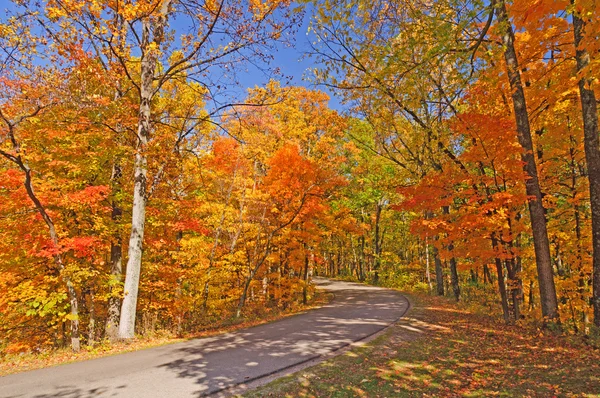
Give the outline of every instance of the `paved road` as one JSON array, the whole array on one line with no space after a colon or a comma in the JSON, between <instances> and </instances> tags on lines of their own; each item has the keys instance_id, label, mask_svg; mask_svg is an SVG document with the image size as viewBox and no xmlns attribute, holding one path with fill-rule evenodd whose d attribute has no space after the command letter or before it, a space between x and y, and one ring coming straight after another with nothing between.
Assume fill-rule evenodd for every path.
<instances>
[{"instance_id":1,"label":"paved road","mask_svg":"<svg viewBox=\"0 0 600 398\"><path fill-rule=\"evenodd\" d=\"M230 387L251 382L316 359L373 334L399 319L408 310L408 302L401 294L390 290L343 282L318 280L319 287L333 292L335 296L331 303L321 308L274 322L214 337L198 339L156 348L12 375L0 378L0 397L72 398L105 397L195 397L224 393Z\"/></svg>"}]
</instances>

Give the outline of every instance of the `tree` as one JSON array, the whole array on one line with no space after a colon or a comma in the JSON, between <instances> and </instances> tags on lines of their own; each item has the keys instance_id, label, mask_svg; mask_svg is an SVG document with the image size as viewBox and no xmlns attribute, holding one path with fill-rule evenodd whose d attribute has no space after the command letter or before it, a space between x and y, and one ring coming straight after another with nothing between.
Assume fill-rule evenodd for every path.
<instances>
[{"instance_id":1,"label":"tree","mask_svg":"<svg viewBox=\"0 0 600 398\"><path fill-rule=\"evenodd\" d=\"M598 133L598 117L597 102L590 70L590 54L587 49L586 42L586 35L590 35L590 29L586 21L585 15L586 9L579 6L579 2L571 1L575 6L572 16L573 20L573 28L575 43L575 55L579 77L578 85L583 117L584 144L588 173L592 219L593 281L592 303L594 314L594 324L600 328L600 141Z\"/></svg>"},{"instance_id":2,"label":"tree","mask_svg":"<svg viewBox=\"0 0 600 398\"><path fill-rule=\"evenodd\" d=\"M12 105L5 103L0 112L0 117L4 123L3 133L0 137L0 144L11 144L10 150L0 149L0 155L19 168L24 177L24 186L28 196L47 227L51 245L48 249L52 252L52 256L56 265L61 272L68 291L71 310L71 347L73 351L80 351L78 300L71 278L64 274L64 264L58 234L52 217L36 193L33 182L33 172L27 159L23 157L23 150L18 134L18 129L30 119L38 117L42 110L52 105L52 99L40 98L32 103L26 98L19 99L15 95L11 99ZM8 81L4 78L3 84L5 92L21 91L19 92L37 91L38 87Z\"/></svg>"},{"instance_id":3,"label":"tree","mask_svg":"<svg viewBox=\"0 0 600 398\"><path fill-rule=\"evenodd\" d=\"M542 201L542 195L539 182L530 127L529 116L519 69L519 65L514 45L515 40L512 26L509 20L504 0L499 0L496 12L504 48L504 54L512 95L512 99L519 141L523 149L522 159L524 164L526 192L531 198L528 204L533 234L541 302L543 316L553 321L558 321L558 305L552 268L545 211Z\"/></svg>"},{"instance_id":4,"label":"tree","mask_svg":"<svg viewBox=\"0 0 600 398\"><path fill-rule=\"evenodd\" d=\"M123 302L120 315L119 334L120 338L133 338L134 330L148 195L148 147L152 140L156 123L154 111L155 99L167 82L180 79L197 81L204 86L212 100L218 101L220 84L212 84L210 79L214 76L214 69L220 68L227 73L235 62L253 56L264 58L262 51L288 31L296 22L293 10L286 1L262 2L246 4L235 2L208 2L201 4L191 1L151 0L128 4L107 2L91 3L85 1L67 2L52 0L42 10L47 22L42 27L52 31L57 46L64 46L81 38L92 46L99 60L106 65L116 69L126 78L127 83L137 94L139 116L136 129L132 222L129 242ZM177 41L169 28L175 18L187 21L190 31L183 33ZM160 173L150 180L160 182ZM127 45L119 45L124 40Z\"/></svg>"}]
</instances>

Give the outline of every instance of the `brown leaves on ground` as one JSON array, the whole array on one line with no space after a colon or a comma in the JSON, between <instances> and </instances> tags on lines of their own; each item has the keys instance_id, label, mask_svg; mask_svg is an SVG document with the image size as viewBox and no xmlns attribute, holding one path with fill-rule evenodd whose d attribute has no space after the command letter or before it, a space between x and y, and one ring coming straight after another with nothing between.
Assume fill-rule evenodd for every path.
<instances>
[{"instance_id":1,"label":"brown leaves on ground","mask_svg":"<svg viewBox=\"0 0 600 398\"><path fill-rule=\"evenodd\" d=\"M507 326L485 316L458 309L455 304L444 298L424 296L413 297L414 306L405 318L382 336L365 346L351 351L341 356L251 392L248 396L356 397L463 396L469 397L510 396L550 397L600 396L600 352L579 341L518 326Z\"/></svg>"}]
</instances>

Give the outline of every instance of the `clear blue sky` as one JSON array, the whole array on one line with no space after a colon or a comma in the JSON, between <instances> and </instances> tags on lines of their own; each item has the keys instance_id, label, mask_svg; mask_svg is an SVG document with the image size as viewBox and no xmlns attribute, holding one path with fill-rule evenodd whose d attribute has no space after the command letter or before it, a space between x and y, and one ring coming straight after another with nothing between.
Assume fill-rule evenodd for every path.
<instances>
[{"instance_id":1,"label":"clear blue sky","mask_svg":"<svg viewBox=\"0 0 600 398\"><path fill-rule=\"evenodd\" d=\"M307 35L308 27L314 11L311 5L307 5L302 25L296 33L292 47L287 47L283 45L278 45L277 50L273 55L274 59L270 66L280 68L282 75L286 77L291 77L290 85L304 86L310 89L317 89L325 92L331 97L329 106L339 111L343 111L345 108L329 89L325 87L317 87L307 79L302 78L312 78L311 69L319 66L315 64L316 60L306 55L311 50L310 43L311 36ZM248 72L239 74L240 83L245 87L263 86L268 80L268 77L254 68L249 68ZM286 82L282 80L282 85Z\"/></svg>"}]
</instances>

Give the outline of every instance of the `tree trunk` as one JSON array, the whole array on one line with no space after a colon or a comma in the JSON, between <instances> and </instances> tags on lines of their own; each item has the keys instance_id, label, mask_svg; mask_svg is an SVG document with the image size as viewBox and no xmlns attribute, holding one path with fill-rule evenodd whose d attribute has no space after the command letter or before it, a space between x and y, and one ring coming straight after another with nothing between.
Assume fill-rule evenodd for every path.
<instances>
[{"instance_id":1,"label":"tree trunk","mask_svg":"<svg viewBox=\"0 0 600 398\"><path fill-rule=\"evenodd\" d=\"M506 266L509 282L510 292L510 296L512 300L512 305L515 321L519 320L521 316L521 305L523 298L523 283L521 278L522 270L522 262L520 256L515 256L515 252L514 248L521 248L519 233L517 235L513 241L508 242L508 247L512 257L510 260L506 260ZM508 217L507 222L509 229L510 236L513 236L512 220Z\"/></svg>"},{"instance_id":2,"label":"tree trunk","mask_svg":"<svg viewBox=\"0 0 600 398\"><path fill-rule=\"evenodd\" d=\"M348 236L350 240L350 245L352 249L352 257L353 257L351 269L350 273L352 276L355 272L357 280L360 280L360 276L359 261L357 252L356 248L352 234L348 234Z\"/></svg>"},{"instance_id":3,"label":"tree trunk","mask_svg":"<svg viewBox=\"0 0 600 398\"><path fill-rule=\"evenodd\" d=\"M487 264L484 264L483 268L484 284L490 283L491 285L492 281L491 274L489 268Z\"/></svg>"},{"instance_id":4,"label":"tree trunk","mask_svg":"<svg viewBox=\"0 0 600 398\"><path fill-rule=\"evenodd\" d=\"M576 261L575 268L578 276L577 285L578 296L582 303L589 302L586 291L586 287L588 278L585 273L585 268L583 262L583 254L584 252L582 244L581 223L580 206L576 200L578 192L577 187L578 167L575 156L576 147L577 143L575 137L571 134L570 139L571 146L569 151L570 155L571 181L571 197L573 206L575 226L576 248ZM584 334L588 334L588 329L589 319L587 311L587 305L584 304L581 309L581 316L582 330Z\"/></svg>"},{"instance_id":5,"label":"tree trunk","mask_svg":"<svg viewBox=\"0 0 600 398\"><path fill-rule=\"evenodd\" d=\"M508 298L505 281L503 269L503 265L502 260L498 257L499 251L498 240L496 239L495 234L492 234L491 240L492 246L495 252L496 252L495 261L498 279L498 286L501 299L501 305L503 312L503 317L506 323L509 324L511 323L511 319L509 307L508 302Z\"/></svg>"},{"instance_id":6,"label":"tree trunk","mask_svg":"<svg viewBox=\"0 0 600 398\"><path fill-rule=\"evenodd\" d=\"M460 297L460 290L459 279L457 269L457 263L455 258L453 254L452 254L449 261L450 265L450 270L451 284L456 301L459 301ZM444 214L448 215L450 214L450 210L449 206L444 206L442 209ZM448 246L448 252L453 253L454 247L453 243L451 241Z\"/></svg>"},{"instance_id":7,"label":"tree trunk","mask_svg":"<svg viewBox=\"0 0 600 398\"><path fill-rule=\"evenodd\" d=\"M381 256L380 233L380 225L381 215L383 207L382 200L379 200L376 205L375 221L374 238L374 251L373 272L374 270L373 279L373 283L376 284L379 282L380 254Z\"/></svg>"},{"instance_id":8,"label":"tree trunk","mask_svg":"<svg viewBox=\"0 0 600 398\"><path fill-rule=\"evenodd\" d=\"M593 79L580 76L579 85L583 118L584 136L584 144L588 173L592 219L593 263L592 290L592 302L595 326L600 327L600 144L598 128L598 115L596 98L592 87ZM574 10L573 15L574 36L575 40L577 68L578 73L584 73L590 62L590 57L586 50L581 47L586 22Z\"/></svg>"},{"instance_id":9,"label":"tree trunk","mask_svg":"<svg viewBox=\"0 0 600 398\"><path fill-rule=\"evenodd\" d=\"M70 278L64 277L67 287L70 304L71 328L71 349L75 352L80 351L80 342L79 321L78 300L76 292Z\"/></svg>"},{"instance_id":10,"label":"tree trunk","mask_svg":"<svg viewBox=\"0 0 600 398\"><path fill-rule=\"evenodd\" d=\"M529 286L529 293L528 298L529 296L529 302L528 307L530 311L534 309L535 307L533 285L534 285L533 281L530 281Z\"/></svg>"},{"instance_id":11,"label":"tree trunk","mask_svg":"<svg viewBox=\"0 0 600 398\"><path fill-rule=\"evenodd\" d=\"M459 301L460 297L460 290L459 279L457 269L457 263L455 257L452 255L449 261L450 263L450 268L451 284L456 301ZM451 252L453 251L454 247L451 242L448 246L448 250Z\"/></svg>"},{"instance_id":12,"label":"tree trunk","mask_svg":"<svg viewBox=\"0 0 600 398\"><path fill-rule=\"evenodd\" d=\"M247 278L246 279L242 293L239 300L236 312L236 318L239 318L241 316L241 312L247 300L247 296L250 285L256 273L262 264L262 262L260 262L251 272Z\"/></svg>"},{"instance_id":13,"label":"tree trunk","mask_svg":"<svg viewBox=\"0 0 600 398\"><path fill-rule=\"evenodd\" d=\"M95 299L95 295L94 288L90 288L89 296L90 300L89 311L88 336L87 343L88 346L92 346L95 344L96 336L95 329L96 331L95 324L95 307L94 303Z\"/></svg>"},{"instance_id":14,"label":"tree trunk","mask_svg":"<svg viewBox=\"0 0 600 398\"><path fill-rule=\"evenodd\" d=\"M478 282L478 271L472 268L470 270L470 281L475 284L479 283Z\"/></svg>"},{"instance_id":15,"label":"tree trunk","mask_svg":"<svg viewBox=\"0 0 600 398\"><path fill-rule=\"evenodd\" d=\"M120 295L121 289L120 285L122 280L122 248L121 235L117 229L113 236L113 240L111 243L111 266L110 271L109 294L107 319L105 327L105 335L110 341L114 341L118 339L118 333L120 310ZM122 173L119 162L114 164L112 178L113 192L120 192L120 186ZM112 207L111 218L113 222L117 223L120 219L122 215L122 209L115 199L112 200Z\"/></svg>"},{"instance_id":16,"label":"tree trunk","mask_svg":"<svg viewBox=\"0 0 600 398\"><path fill-rule=\"evenodd\" d=\"M141 50L142 48L139 116L137 134L138 141L136 150L134 166L134 190L132 212L132 224L129 242L128 257L124 290L124 296L121 310L119 326L119 337L123 339L129 339L134 337L136 312L141 266L145 221L147 178L147 161L146 148L150 138L151 130L151 104L154 94L153 81L155 70L157 66L157 49L152 49L151 43L159 49L164 37L164 28L170 3L168 0L162 4L159 16L151 22L150 18L143 19ZM153 27L153 37L150 43L151 27Z\"/></svg>"},{"instance_id":17,"label":"tree trunk","mask_svg":"<svg viewBox=\"0 0 600 398\"><path fill-rule=\"evenodd\" d=\"M498 278L498 285L501 298L501 304L503 312L503 317L506 323L509 324L511 323L509 308L505 283L503 272L503 268L502 261L496 257L495 260L496 267Z\"/></svg>"},{"instance_id":18,"label":"tree trunk","mask_svg":"<svg viewBox=\"0 0 600 398\"><path fill-rule=\"evenodd\" d=\"M365 268L365 240L364 236L360 236L359 239L360 244L359 257L359 261L360 277L359 279L362 283L365 279L365 273L366 275Z\"/></svg>"},{"instance_id":19,"label":"tree trunk","mask_svg":"<svg viewBox=\"0 0 600 398\"><path fill-rule=\"evenodd\" d=\"M433 251L435 267L436 277L436 291L438 296L444 296L444 279L442 263L438 253L438 249L433 245Z\"/></svg>"},{"instance_id":20,"label":"tree trunk","mask_svg":"<svg viewBox=\"0 0 600 398\"><path fill-rule=\"evenodd\" d=\"M335 268L335 264L334 253L332 252L330 252L330 254L328 262L328 276L330 277L334 277Z\"/></svg>"},{"instance_id":21,"label":"tree trunk","mask_svg":"<svg viewBox=\"0 0 600 398\"><path fill-rule=\"evenodd\" d=\"M341 238L338 237L338 242L336 243L337 249L336 260L334 266L334 274L339 277L341 274L342 267L343 261L343 255Z\"/></svg>"},{"instance_id":22,"label":"tree trunk","mask_svg":"<svg viewBox=\"0 0 600 398\"><path fill-rule=\"evenodd\" d=\"M551 260L545 213L542 201L542 196L539 183L527 107L514 45L514 37L513 30L508 17L504 0L500 0L496 10L498 21L502 28L502 41L504 48L504 55L511 89L519 142L523 149L521 157L524 164L526 192L530 199L528 204L532 228L540 294L540 299L542 307L542 313L545 319L558 321L558 305Z\"/></svg>"},{"instance_id":23,"label":"tree trunk","mask_svg":"<svg viewBox=\"0 0 600 398\"><path fill-rule=\"evenodd\" d=\"M126 270L124 293L119 326L119 337L125 339L133 338L134 334L137 300L141 266L145 221L147 173L147 162L145 148L148 142L150 125L150 105L149 90L142 90L142 103L140 107L140 121L138 129L139 145L135 156L134 183L134 191L132 213L132 227L129 241L128 260ZM143 61L142 66L143 75L145 70Z\"/></svg>"},{"instance_id":24,"label":"tree trunk","mask_svg":"<svg viewBox=\"0 0 600 398\"><path fill-rule=\"evenodd\" d=\"M433 290L433 285L431 280L430 267L429 246L428 242L428 238L426 235L425 242L425 249L426 269L426 277L429 288L429 291L432 292Z\"/></svg>"},{"instance_id":25,"label":"tree trunk","mask_svg":"<svg viewBox=\"0 0 600 398\"><path fill-rule=\"evenodd\" d=\"M305 306L308 302L308 278L309 260L309 256L307 248L307 247L306 243L304 246L305 252L304 266L303 273L303 291L302 289L303 297L303 303Z\"/></svg>"},{"instance_id":26,"label":"tree trunk","mask_svg":"<svg viewBox=\"0 0 600 398\"><path fill-rule=\"evenodd\" d=\"M258 241L261 235L261 231L258 232L256 244L252 255L248 254L248 266L250 273L246 279L242 293L239 299L235 317L239 318L242 310L246 302L248 290L253 279L271 252L271 240L275 233L273 230L268 236L264 247L264 251L259 260L258 255ZM266 206L261 220L264 221L266 210ZM251 267L253 262L255 262L255 266Z\"/></svg>"}]
</instances>

